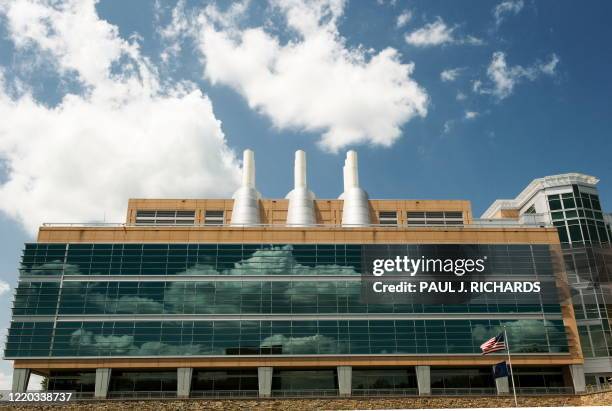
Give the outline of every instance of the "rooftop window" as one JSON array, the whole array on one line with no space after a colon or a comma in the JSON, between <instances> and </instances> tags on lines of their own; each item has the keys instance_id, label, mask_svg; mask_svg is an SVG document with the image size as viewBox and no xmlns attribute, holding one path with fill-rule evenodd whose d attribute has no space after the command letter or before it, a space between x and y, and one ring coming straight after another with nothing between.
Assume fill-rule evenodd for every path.
<instances>
[{"instance_id":1,"label":"rooftop window","mask_svg":"<svg viewBox=\"0 0 612 411\"><path fill-rule=\"evenodd\" d=\"M204 225L211 226L220 226L224 224L224 211L222 210L206 210L205 213L204 221Z\"/></svg>"},{"instance_id":2,"label":"rooftop window","mask_svg":"<svg viewBox=\"0 0 612 411\"><path fill-rule=\"evenodd\" d=\"M395 211L380 211L379 214L379 224L384 225L397 225L397 212Z\"/></svg>"},{"instance_id":3,"label":"rooftop window","mask_svg":"<svg viewBox=\"0 0 612 411\"><path fill-rule=\"evenodd\" d=\"M409 211L407 214L408 225L463 225L463 211Z\"/></svg>"},{"instance_id":4,"label":"rooftop window","mask_svg":"<svg viewBox=\"0 0 612 411\"><path fill-rule=\"evenodd\" d=\"M195 222L195 210L137 210L136 215L136 225L193 225Z\"/></svg>"}]
</instances>

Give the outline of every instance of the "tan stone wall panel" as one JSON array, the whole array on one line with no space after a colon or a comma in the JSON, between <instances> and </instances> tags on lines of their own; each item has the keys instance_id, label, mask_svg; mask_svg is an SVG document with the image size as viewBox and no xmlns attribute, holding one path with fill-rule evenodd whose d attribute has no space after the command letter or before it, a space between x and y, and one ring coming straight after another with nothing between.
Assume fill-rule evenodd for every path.
<instances>
[{"instance_id":1,"label":"tan stone wall panel","mask_svg":"<svg viewBox=\"0 0 612 411\"><path fill-rule=\"evenodd\" d=\"M214 368L251 367L265 366L280 367L334 367L340 365L348 365L356 367L382 367L423 365L440 366L482 366L493 365L505 359L505 355L473 356L437 356L408 355L404 356L386 356L302 357L297 356L277 357L213 357L163 358L158 357L146 358L53 359L14 360L14 368L30 368L44 373L44 370L55 369L127 368L167 368L190 367ZM581 359L573 358L568 355L550 355L526 356L516 355L512 357L512 365L521 365L556 366L582 363Z\"/></svg>"},{"instance_id":2,"label":"tan stone wall panel","mask_svg":"<svg viewBox=\"0 0 612 411\"><path fill-rule=\"evenodd\" d=\"M488 244L559 244L558 234L555 228L493 228L471 227L416 227L412 228L380 227L347 228L333 227L298 228L294 227L201 227L145 227L137 226L115 227L54 227L44 226L39 229L38 242L196 242L216 242L223 243L258 242L271 243L294 242L314 243L319 242L367 244L403 243Z\"/></svg>"},{"instance_id":3,"label":"tan stone wall panel","mask_svg":"<svg viewBox=\"0 0 612 411\"><path fill-rule=\"evenodd\" d=\"M226 223L231 222L231 213L234 201L230 199L129 199L128 206L126 224L135 224L136 210L194 210L196 214L196 223L203 223L204 210L224 210ZM406 211L462 211L464 215L464 221L467 225L472 222L471 206L469 201L463 200L370 200L370 210L372 221L378 224L378 211L397 211L399 224L406 224ZM341 224L341 218L343 201L336 199L317 199L315 203L315 210L318 224L334 225ZM285 224L288 206L288 199L263 199L260 201L262 224Z\"/></svg>"}]
</instances>

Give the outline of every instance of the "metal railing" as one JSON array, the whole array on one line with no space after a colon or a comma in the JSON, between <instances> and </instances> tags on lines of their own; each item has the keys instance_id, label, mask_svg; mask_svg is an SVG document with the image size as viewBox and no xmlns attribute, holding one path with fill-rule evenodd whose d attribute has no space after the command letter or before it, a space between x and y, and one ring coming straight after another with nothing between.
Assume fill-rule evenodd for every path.
<instances>
[{"instance_id":1,"label":"metal railing","mask_svg":"<svg viewBox=\"0 0 612 411\"><path fill-rule=\"evenodd\" d=\"M370 397L393 396L418 396L418 389L414 388L400 388L398 389L352 389L352 396L361 397Z\"/></svg>"},{"instance_id":2,"label":"metal railing","mask_svg":"<svg viewBox=\"0 0 612 411\"><path fill-rule=\"evenodd\" d=\"M570 394L574 394L574 391L573 387L516 387L517 394L526 395L547 395Z\"/></svg>"},{"instance_id":3,"label":"metal railing","mask_svg":"<svg viewBox=\"0 0 612 411\"><path fill-rule=\"evenodd\" d=\"M535 213L533 214L524 214L519 217L518 221L523 224L532 225L539 225L544 224L548 221L550 221L548 213Z\"/></svg>"},{"instance_id":4,"label":"metal railing","mask_svg":"<svg viewBox=\"0 0 612 411\"><path fill-rule=\"evenodd\" d=\"M290 398L297 397L295 398L314 397L338 397L339 395L338 390L335 389L331 390L320 389L322 390L273 390L271 394L273 398L274 397L279 397Z\"/></svg>"},{"instance_id":5,"label":"metal railing","mask_svg":"<svg viewBox=\"0 0 612 411\"><path fill-rule=\"evenodd\" d=\"M127 228L142 227L140 228L154 227L158 229L165 227L185 227L190 228L194 227L215 229L228 227L231 228L301 228L365 228L412 229L422 227L441 229L478 227L485 228L540 227L552 227L552 225L540 221L525 219L520 220L510 219L475 219L469 224L432 224L428 223L422 224L379 224L357 225L327 224L298 225L286 224L249 224L245 225L233 224L216 224L214 225L201 223L185 224L176 224L122 223L103 223L99 222L83 223L67 223L55 222L42 224L43 227L87 228L92 227Z\"/></svg>"},{"instance_id":6,"label":"metal railing","mask_svg":"<svg viewBox=\"0 0 612 411\"><path fill-rule=\"evenodd\" d=\"M196 390L190 392L189 399L256 399L260 398L257 390ZM107 400L140 400L177 399L177 391L108 391ZM340 396L337 389L314 389L310 390L273 390L270 398L347 398ZM431 388L431 396L445 397L462 396L482 396L493 397L497 396L496 388L492 387L484 388ZM351 397L415 397L419 395L417 388L401 388L397 389L352 389ZM532 395L567 395L574 394L573 387L516 387L517 395L534 396ZM72 400L100 400L94 397L94 392L72 392ZM598 386L587 386L585 393L592 393L603 392L612 390L612 384L603 384Z\"/></svg>"},{"instance_id":7,"label":"metal railing","mask_svg":"<svg viewBox=\"0 0 612 411\"><path fill-rule=\"evenodd\" d=\"M493 395L497 394L496 388L493 387L489 388L431 388L431 395L448 396L472 396Z\"/></svg>"},{"instance_id":8,"label":"metal railing","mask_svg":"<svg viewBox=\"0 0 612 411\"><path fill-rule=\"evenodd\" d=\"M256 398L259 396L259 392L256 390L223 390L215 391L211 390L205 391L204 390L200 391L195 390L190 392L189 398L212 398L216 399L223 398Z\"/></svg>"},{"instance_id":9,"label":"metal railing","mask_svg":"<svg viewBox=\"0 0 612 411\"><path fill-rule=\"evenodd\" d=\"M598 385L590 385L586 386L585 392L588 393L594 393L612 391L612 383L601 383Z\"/></svg>"},{"instance_id":10,"label":"metal railing","mask_svg":"<svg viewBox=\"0 0 612 411\"><path fill-rule=\"evenodd\" d=\"M177 398L177 394L176 391L109 391L107 397L107 398L112 399L164 399Z\"/></svg>"},{"instance_id":11,"label":"metal railing","mask_svg":"<svg viewBox=\"0 0 612 411\"><path fill-rule=\"evenodd\" d=\"M73 392L73 398L76 399L93 399L95 395L95 393L93 392Z\"/></svg>"}]
</instances>

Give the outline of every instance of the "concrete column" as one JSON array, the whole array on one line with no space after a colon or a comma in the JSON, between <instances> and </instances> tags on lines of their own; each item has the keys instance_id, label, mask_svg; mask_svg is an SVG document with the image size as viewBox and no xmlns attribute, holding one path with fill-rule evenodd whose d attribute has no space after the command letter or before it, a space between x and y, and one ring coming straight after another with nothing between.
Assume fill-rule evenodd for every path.
<instances>
[{"instance_id":1,"label":"concrete column","mask_svg":"<svg viewBox=\"0 0 612 411\"><path fill-rule=\"evenodd\" d=\"M273 372L273 367L258 367L258 379L259 397L270 397L271 395L272 378Z\"/></svg>"},{"instance_id":2,"label":"concrete column","mask_svg":"<svg viewBox=\"0 0 612 411\"><path fill-rule=\"evenodd\" d=\"M430 367L431 366L415 366L419 395L431 395Z\"/></svg>"},{"instance_id":3,"label":"concrete column","mask_svg":"<svg viewBox=\"0 0 612 411\"><path fill-rule=\"evenodd\" d=\"M111 368L96 368L95 387L95 398L105 398L107 397L111 374Z\"/></svg>"},{"instance_id":4,"label":"concrete column","mask_svg":"<svg viewBox=\"0 0 612 411\"><path fill-rule=\"evenodd\" d=\"M188 398L190 394L190 389L192 378L193 368L177 368L177 398Z\"/></svg>"},{"instance_id":5,"label":"concrete column","mask_svg":"<svg viewBox=\"0 0 612 411\"><path fill-rule=\"evenodd\" d=\"M500 395L506 395L510 393L509 377L507 376L505 377L500 377L495 379L495 382L497 390L497 394Z\"/></svg>"},{"instance_id":6,"label":"concrete column","mask_svg":"<svg viewBox=\"0 0 612 411\"><path fill-rule=\"evenodd\" d=\"M31 370L27 368L16 368L13 370L12 383L12 392L26 392L28 386Z\"/></svg>"},{"instance_id":7,"label":"concrete column","mask_svg":"<svg viewBox=\"0 0 612 411\"><path fill-rule=\"evenodd\" d=\"M352 366L338 366L337 369L338 380L339 394L341 396L350 396L352 391Z\"/></svg>"},{"instance_id":8,"label":"concrete column","mask_svg":"<svg viewBox=\"0 0 612 411\"><path fill-rule=\"evenodd\" d=\"M572 379L573 386L575 393L581 393L586 391L586 386L585 379L584 368L583 364L573 364L568 366L569 368Z\"/></svg>"}]
</instances>

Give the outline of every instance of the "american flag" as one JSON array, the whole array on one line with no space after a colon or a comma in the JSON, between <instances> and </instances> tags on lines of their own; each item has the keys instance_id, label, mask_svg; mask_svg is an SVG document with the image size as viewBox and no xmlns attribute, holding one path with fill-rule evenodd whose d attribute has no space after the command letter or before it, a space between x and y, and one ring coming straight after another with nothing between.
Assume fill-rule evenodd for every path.
<instances>
[{"instance_id":1,"label":"american flag","mask_svg":"<svg viewBox=\"0 0 612 411\"><path fill-rule=\"evenodd\" d=\"M490 339L483 343L480 347L483 355L494 352L507 349L506 348L505 340L503 332L498 335Z\"/></svg>"}]
</instances>

